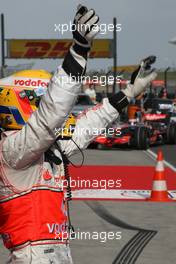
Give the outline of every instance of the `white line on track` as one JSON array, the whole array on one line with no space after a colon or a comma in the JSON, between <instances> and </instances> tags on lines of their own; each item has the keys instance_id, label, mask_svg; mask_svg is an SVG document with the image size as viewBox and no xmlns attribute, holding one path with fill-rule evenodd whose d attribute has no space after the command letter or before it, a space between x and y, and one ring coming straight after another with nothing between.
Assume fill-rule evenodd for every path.
<instances>
[{"instance_id":1,"label":"white line on track","mask_svg":"<svg viewBox=\"0 0 176 264\"><path fill-rule=\"evenodd\" d=\"M151 158L156 161L157 155L157 154L150 150L142 151L145 153ZM175 172L176 172L176 167L175 167L171 164L165 160L164 159L164 164L168 167Z\"/></svg>"}]
</instances>

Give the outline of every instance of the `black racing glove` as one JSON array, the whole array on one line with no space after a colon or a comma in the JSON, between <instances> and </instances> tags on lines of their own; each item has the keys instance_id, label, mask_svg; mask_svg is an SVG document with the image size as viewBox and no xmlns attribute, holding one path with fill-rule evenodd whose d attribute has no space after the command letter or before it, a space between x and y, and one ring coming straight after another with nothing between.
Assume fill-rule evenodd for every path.
<instances>
[{"instance_id":1,"label":"black racing glove","mask_svg":"<svg viewBox=\"0 0 176 264\"><path fill-rule=\"evenodd\" d=\"M152 55L142 60L138 68L132 73L131 78L131 82L129 83L134 84L135 80L141 73L151 70L151 66L154 62L155 64L156 58L156 56Z\"/></svg>"},{"instance_id":2,"label":"black racing glove","mask_svg":"<svg viewBox=\"0 0 176 264\"><path fill-rule=\"evenodd\" d=\"M87 56L87 54L90 50L92 42L92 41L95 37L99 31L99 27L98 25L99 17L94 13L96 12L92 9L88 10L87 7L79 5L77 9L78 9L74 19L72 28L73 36L74 43L73 48L78 54L82 55Z\"/></svg>"},{"instance_id":3,"label":"black racing glove","mask_svg":"<svg viewBox=\"0 0 176 264\"><path fill-rule=\"evenodd\" d=\"M114 107L120 112L129 104L130 100L140 95L141 93L145 91L146 87L149 85L151 81L155 79L157 75L155 71L154 70L150 70L151 68L151 64L155 63L156 57L154 56L150 56L145 59L141 61L141 63L139 67L132 75L131 83L127 85L127 87L118 93L112 96L109 100L109 101L113 107ZM147 73L148 70L149 72L145 77L141 77L143 73Z\"/></svg>"},{"instance_id":4,"label":"black racing glove","mask_svg":"<svg viewBox=\"0 0 176 264\"><path fill-rule=\"evenodd\" d=\"M88 53L90 50L93 38L96 36L99 31L98 20L99 22L99 17L96 15L94 10L92 9L88 10L85 6L78 5L77 12L75 16L72 28L73 38L73 44L70 49L65 58L62 66L66 73L71 76L78 81L80 81L80 77L85 74L87 58Z\"/></svg>"}]
</instances>

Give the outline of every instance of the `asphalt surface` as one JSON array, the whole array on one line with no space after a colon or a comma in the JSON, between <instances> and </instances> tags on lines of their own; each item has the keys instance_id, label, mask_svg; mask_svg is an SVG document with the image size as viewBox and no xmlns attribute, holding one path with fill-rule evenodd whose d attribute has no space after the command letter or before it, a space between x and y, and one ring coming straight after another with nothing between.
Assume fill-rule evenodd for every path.
<instances>
[{"instance_id":1,"label":"asphalt surface","mask_svg":"<svg viewBox=\"0 0 176 264\"><path fill-rule=\"evenodd\" d=\"M117 202L104 201L98 203L108 210L110 214L109 219L113 215L117 220L121 220L128 224L137 226L141 228L157 231L156 235L148 243L134 263L139 264L171 264L175 263L176 255L175 249L176 237L175 221L176 219L176 210L175 203L146 203L141 202L137 203L131 202ZM98 264L100 263L105 264L114 263L122 264L131 263L126 259L122 259L121 262L115 262L115 260L125 246L129 241L138 232L120 228L111 224L106 220L99 216L83 201L72 201L72 212L73 222L76 228L83 231L103 231L107 232L111 231L116 232L121 231L122 237L120 240L108 240L104 243L96 240L81 240L77 239L71 242L71 245L73 258L76 264L86 264L91 263ZM150 166L154 166L156 163L152 156L147 153L142 151L123 149L116 149L112 150L89 150L85 151L85 165L111 165ZM175 146L159 146L157 147L152 147L151 151L155 153L160 149L162 149L166 161L175 167L176 161L174 160L175 152ZM81 158L78 154L73 160L78 164ZM97 203L93 201L88 202L93 205ZM128 256L129 252L124 255Z\"/></svg>"},{"instance_id":2,"label":"asphalt surface","mask_svg":"<svg viewBox=\"0 0 176 264\"><path fill-rule=\"evenodd\" d=\"M151 148L151 150L156 153L158 153L156 152L160 149L162 149L164 155L164 159L168 162L173 166L176 167L176 146L174 145L163 145L159 146L156 146Z\"/></svg>"},{"instance_id":3,"label":"asphalt surface","mask_svg":"<svg viewBox=\"0 0 176 264\"><path fill-rule=\"evenodd\" d=\"M168 204L164 203L160 204L151 203L113 202L103 201L105 202L100 202L112 215L119 219L124 221L129 224L143 228L157 231L157 233L151 240L143 250L136 262L136 264L171 264L175 263L176 255L175 249L176 237L175 220L176 222L176 211L175 204ZM120 240L108 240L104 243L100 240L88 239L76 240L71 242L72 253L75 264L87 264L91 263L98 264L111 264L118 255L120 251L137 232L123 229L117 226L112 225L105 221L89 208L85 202L79 201L74 201L72 207L72 218L76 230L94 232L92 231L105 232L117 232L121 231L122 237ZM116 262L119 264L126 264L126 262ZM90 202L91 204L95 204L95 202Z\"/></svg>"},{"instance_id":4,"label":"asphalt surface","mask_svg":"<svg viewBox=\"0 0 176 264\"><path fill-rule=\"evenodd\" d=\"M128 148L124 148L122 149L103 149L105 150L89 149L84 151L84 165L114 165L119 166L123 165L130 166L153 166L156 162L143 152L138 150L133 150ZM77 164L81 164L82 159L82 155L80 153L70 158L72 162Z\"/></svg>"},{"instance_id":5,"label":"asphalt surface","mask_svg":"<svg viewBox=\"0 0 176 264\"><path fill-rule=\"evenodd\" d=\"M176 210L175 203L162 203L140 202L134 202L102 201L97 203L96 201L72 201L71 206L71 214L77 237L75 240L71 240L71 246L73 258L75 264L86 264L90 263L97 264L116 264L129 264L133 263L140 264L171 264L175 263L176 255L175 247L176 241L176 231L175 227L176 219ZM90 165L127 165L152 166L156 163L152 158L143 151L127 150L118 150L89 150L85 151L85 164ZM126 226L131 225L141 228L151 230L155 233L150 239L142 242L142 238L135 242L134 241L128 249L126 245L138 232L137 230L130 230L122 228L125 224ZM173 146L163 146L164 155L166 160L173 165L176 165L174 158L175 151ZM4 264L7 258L7 251L0 245L0 264ZM117 257L122 249L125 252L122 261L118 262ZM77 164L81 162L81 155L78 155L71 159ZM104 214L99 210L103 208L108 210L108 215ZM121 238L116 240L116 232L121 232ZM134 256L138 256L135 262L131 262ZM151 150L157 153L157 146ZM85 239L84 232L88 232ZM108 239L109 231L111 235ZM141 242L141 248L138 249ZM124 224L121 226L121 221ZM142 250L142 245L145 246Z\"/></svg>"}]
</instances>

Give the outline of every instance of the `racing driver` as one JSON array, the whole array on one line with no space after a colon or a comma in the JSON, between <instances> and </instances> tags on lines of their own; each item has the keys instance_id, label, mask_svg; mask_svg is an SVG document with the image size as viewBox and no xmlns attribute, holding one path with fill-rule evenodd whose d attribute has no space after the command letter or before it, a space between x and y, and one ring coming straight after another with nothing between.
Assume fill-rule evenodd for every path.
<instances>
[{"instance_id":1,"label":"racing driver","mask_svg":"<svg viewBox=\"0 0 176 264\"><path fill-rule=\"evenodd\" d=\"M63 62L62 66L58 68L51 80L46 91L41 97L37 108L20 130L15 129L11 130L8 129L8 119L2 122L5 131L1 133L0 170L0 232L2 236L5 247L9 249L10 255L8 263L19 264L41 263L46 264L52 263L57 264L72 264L72 260L67 239L64 240L65 229L68 225L68 217L66 203L63 190L59 186L59 179L63 177L65 172L64 169L63 154L68 157L79 149L85 149L95 137L92 133L79 134L80 128L88 128L90 132L94 128L100 129L105 127L116 119L123 108L127 106L130 100L138 95L145 90L145 88L156 76L155 72L151 72L144 78L137 75L133 84L127 85L126 89L115 94L110 99L104 98L103 103L83 114L77 120L74 132L71 140L59 140L54 129L63 127L79 93L81 84L78 78L85 73L88 54L90 50L92 41L99 30L98 24L99 18L93 9L88 10L87 7L79 6L74 19L73 42ZM25 107L25 103L29 103L28 98L24 96L23 107ZM60 228L56 238L55 230L56 224ZM48 168L48 174L44 173ZM10 122L15 122L13 118Z\"/></svg>"}]
</instances>

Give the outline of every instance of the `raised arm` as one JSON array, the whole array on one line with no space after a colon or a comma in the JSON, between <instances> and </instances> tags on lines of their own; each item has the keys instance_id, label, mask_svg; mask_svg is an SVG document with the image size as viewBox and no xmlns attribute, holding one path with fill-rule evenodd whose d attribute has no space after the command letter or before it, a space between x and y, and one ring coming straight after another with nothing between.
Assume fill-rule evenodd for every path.
<instances>
[{"instance_id":1,"label":"raised arm","mask_svg":"<svg viewBox=\"0 0 176 264\"><path fill-rule=\"evenodd\" d=\"M76 28L73 32L73 37L74 39L73 44L65 58L62 67L59 67L49 84L46 94L42 96L38 109L33 113L28 121L21 130L6 137L3 143L3 155L7 163L14 168L18 169L26 167L32 162L40 158L43 153L49 148L56 139L55 132L55 127L61 127L71 110L75 102L80 86L79 77L84 74L86 68L87 54L89 51L92 40L98 31L96 30L92 30L92 26L98 22L98 18L93 10L88 10L84 7L80 7L76 14L74 21ZM87 23L90 29L89 31L85 30Z\"/></svg>"},{"instance_id":2,"label":"raised arm","mask_svg":"<svg viewBox=\"0 0 176 264\"><path fill-rule=\"evenodd\" d=\"M141 63L141 65L135 73L135 76L133 76L133 83L129 84L125 89L112 96L110 99L106 98L104 99L102 104L96 106L84 113L78 118L72 140L66 141L59 141L61 147L64 152L69 156L75 153L78 149L76 143L81 149L85 149L93 140L98 134L101 134L102 130L118 118L119 113L127 106L131 99L136 97L140 95L151 81L156 78L156 72L148 73L146 77L141 78L140 74L145 72L146 70L144 66L144 62L147 62L145 58Z\"/></svg>"}]
</instances>

